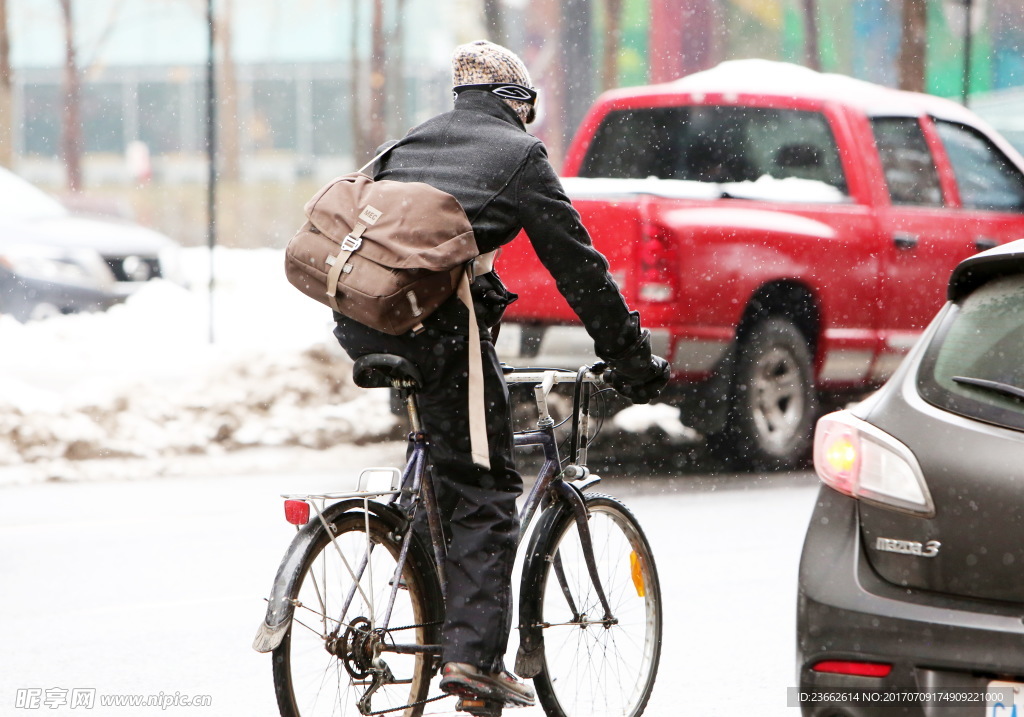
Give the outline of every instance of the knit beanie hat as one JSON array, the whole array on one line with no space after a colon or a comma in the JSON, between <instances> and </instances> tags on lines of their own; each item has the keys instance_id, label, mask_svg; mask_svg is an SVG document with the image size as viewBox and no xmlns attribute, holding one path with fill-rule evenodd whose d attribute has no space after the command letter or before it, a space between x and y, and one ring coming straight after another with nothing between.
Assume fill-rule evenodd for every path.
<instances>
[{"instance_id":1,"label":"knit beanie hat","mask_svg":"<svg viewBox=\"0 0 1024 717\"><path fill-rule=\"evenodd\" d=\"M516 54L504 47L484 40L457 46L452 57L453 86L498 83L507 83L520 85L533 89L532 81L526 66ZM509 99L503 99L517 114L525 124L533 120L533 106L526 102Z\"/></svg>"}]
</instances>

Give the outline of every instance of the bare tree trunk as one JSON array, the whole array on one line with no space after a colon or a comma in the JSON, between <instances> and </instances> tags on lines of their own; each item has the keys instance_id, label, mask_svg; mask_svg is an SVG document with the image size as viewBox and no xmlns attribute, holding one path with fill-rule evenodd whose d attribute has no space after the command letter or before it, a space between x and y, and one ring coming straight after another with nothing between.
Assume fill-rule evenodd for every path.
<instances>
[{"instance_id":1,"label":"bare tree trunk","mask_svg":"<svg viewBox=\"0 0 1024 717\"><path fill-rule=\"evenodd\" d=\"M544 106L543 137L552 163L556 169L560 169L565 147L563 136L565 124L565 114L566 94L565 90L566 74L562 41L562 15L559 0L536 0L532 3L530 16L534 31L538 37L542 37L540 61L537 68L544 74L534 78L535 82L540 81L544 89Z\"/></svg>"},{"instance_id":2,"label":"bare tree trunk","mask_svg":"<svg viewBox=\"0 0 1024 717\"><path fill-rule=\"evenodd\" d=\"M491 41L502 45L506 43L503 19L500 0L483 0L483 4L486 28L488 37Z\"/></svg>"},{"instance_id":3,"label":"bare tree trunk","mask_svg":"<svg viewBox=\"0 0 1024 717\"><path fill-rule=\"evenodd\" d=\"M351 82L349 107L352 143L352 151L357 163L362 163L359 159L363 153L367 142L363 122L363 110L361 85L362 75L362 63L359 53L359 34L358 30L361 26L359 20L359 12L360 0L351 0L352 15L350 25L351 38L350 43L350 60L349 65Z\"/></svg>"},{"instance_id":4,"label":"bare tree trunk","mask_svg":"<svg viewBox=\"0 0 1024 717\"><path fill-rule=\"evenodd\" d=\"M621 40L621 28L622 0L604 0L606 29L603 40L601 85L604 91L618 86L618 58Z\"/></svg>"},{"instance_id":5,"label":"bare tree trunk","mask_svg":"<svg viewBox=\"0 0 1024 717\"><path fill-rule=\"evenodd\" d=\"M82 141L80 87L80 75L78 70L72 8L72 0L59 0L63 16L65 33L65 61L63 85L65 105L64 109L61 147L66 170L67 188L72 192L78 191L82 185Z\"/></svg>"},{"instance_id":6,"label":"bare tree trunk","mask_svg":"<svg viewBox=\"0 0 1024 717\"><path fill-rule=\"evenodd\" d=\"M903 0L902 15L902 29L901 44L898 64L899 68L899 89L924 92L926 83L927 0Z\"/></svg>"},{"instance_id":7,"label":"bare tree trunk","mask_svg":"<svg viewBox=\"0 0 1024 717\"><path fill-rule=\"evenodd\" d=\"M403 135L403 126L408 124L405 113L408 104L406 100L406 83L404 41L404 30L406 23L401 20L404 16L406 0L397 0L395 11L396 19L389 34L388 47L392 48L389 59L389 70L387 74L387 104L392 110L388 118L387 127L388 139Z\"/></svg>"},{"instance_id":8,"label":"bare tree trunk","mask_svg":"<svg viewBox=\"0 0 1024 717\"><path fill-rule=\"evenodd\" d=\"M373 11L370 69L370 91L368 140L374 149L386 140L386 86L387 82L383 0L374 0Z\"/></svg>"},{"instance_id":9,"label":"bare tree trunk","mask_svg":"<svg viewBox=\"0 0 1024 717\"><path fill-rule=\"evenodd\" d=\"M819 71L822 69L820 56L817 14L818 4L817 0L803 0L804 10L805 42L805 53L807 66L812 69Z\"/></svg>"},{"instance_id":10,"label":"bare tree trunk","mask_svg":"<svg viewBox=\"0 0 1024 717\"><path fill-rule=\"evenodd\" d=\"M221 51L219 79L220 106L218 128L219 145L218 150L221 159L219 171L223 180L236 181L241 177L241 152L239 130L238 89L236 67L233 57L233 13L234 0L223 0L222 11L217 23L216 31Z\"/></svg>"},{"instance_id":11,"label":"bare tree trunk","mask_svg":"<svg viewBox=\"0 0 1024 717\"><path fill-rule=\"evenodd\" d=\"M562 41L559 46L562 50L564 97L563 111L565 116L565 147L569 144L587 109L595 98L595 85L597 80L594 68L596 61L592 40L593 16L592 0L562 0L560 24Z\"/></svg>"},{"instance_id":12,"label":"bare tree trunk","mask_svg":"<svg viewBox=\"0 0 1024 717\"><path fill-rule=\"evenodd\" d=\"M7 15L7 0L0 0L0 166L9 167L13 165L14 156L13 139L13 87Z\"/></svg>"}]
</instances>

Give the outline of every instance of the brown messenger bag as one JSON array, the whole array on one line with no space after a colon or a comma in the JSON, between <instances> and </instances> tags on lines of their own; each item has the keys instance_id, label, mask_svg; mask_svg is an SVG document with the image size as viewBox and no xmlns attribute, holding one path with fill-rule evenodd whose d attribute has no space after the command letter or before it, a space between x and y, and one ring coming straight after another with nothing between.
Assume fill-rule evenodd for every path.
<instances>
[{"instance_id":1,"label":"brown messenger bag","mask_svg":"<svg viewBox=\"0 0 1024 717\"><path fill-rule=\"evenodd\" d=\"M325 185L304 207L307 220L289 242L284 255L287 280L300 291L345 316L384 333L399 335L420 329L422 321L456 292L474 317L470 285L472 268L489 270L493 255L480 256L472 227L463 208L453 196L424 183L375 180L359 171L342 176ZM477 320L469 320L469 404L471 451L476 464L489 466L484 405L481 350ZM361 169L365 169L389 150L384 151Z\"/></svg>"},{"instance_id":2,"label":"brown messenger bag","mask_svg":"<svg viewBox=\"0 0 1024 717\"><path fill-rule=\"evenodd\" d=\"M305 206L306 222L286 246L286 274L289 281L303 293L360 323L388 334L399 335L414 329L456 291L467 263L480 255L470 222L456 198L427 184L414 182L376 181L358 171L338 178L323 187Z\"/></svg>"}]
</instances>

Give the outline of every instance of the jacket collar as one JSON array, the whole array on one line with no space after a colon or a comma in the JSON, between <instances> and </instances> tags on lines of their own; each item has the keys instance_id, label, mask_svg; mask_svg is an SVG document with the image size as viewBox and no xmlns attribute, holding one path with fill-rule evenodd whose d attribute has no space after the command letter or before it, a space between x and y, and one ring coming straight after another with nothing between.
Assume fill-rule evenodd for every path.
<instances>
[{"instance_id":1,"label":"jacket collar","mask_svg":"<svg viewBox=\"0 0 1024 717\"><path fill-rule=\"evenodd\" d=\"M458 95L455 100L455 110L462 110L477 111L513 124L521 129L525 130L525 126L515 111L502 99L483 90L469 90Z\"/></svg>"}]
</instances>

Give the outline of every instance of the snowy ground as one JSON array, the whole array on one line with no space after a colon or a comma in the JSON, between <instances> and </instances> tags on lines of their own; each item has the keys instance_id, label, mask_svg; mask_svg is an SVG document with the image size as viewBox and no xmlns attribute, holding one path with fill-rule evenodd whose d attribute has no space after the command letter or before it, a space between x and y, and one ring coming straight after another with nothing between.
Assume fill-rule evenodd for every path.
<instances>
[{"instance_id":1,"label":"snowy ground","mask_svg":"<svg viewBox=\"0 0 1024 717\"><path fill-rule=\"evenodd\" d=\"M365 391L351 384L350 363L332 338L330 312L295 290L285 281L280 250L216 250L216 286L213 303L214 343L210 343L209 252L202 248L184 250L182 259L191 290L166 281L151 281L125 303L104 313L64 316L24 325L0 315L0 463L0 484L211 471L219 460L247 448L278 449L274 454L262 453L257 463L290 447L317 449L394 438L396 427L386 390ZM637 433L652 424L674 439L687 437L672 408L639 406L620 415L624 429Z\"/></svg>"}]
</instances>

